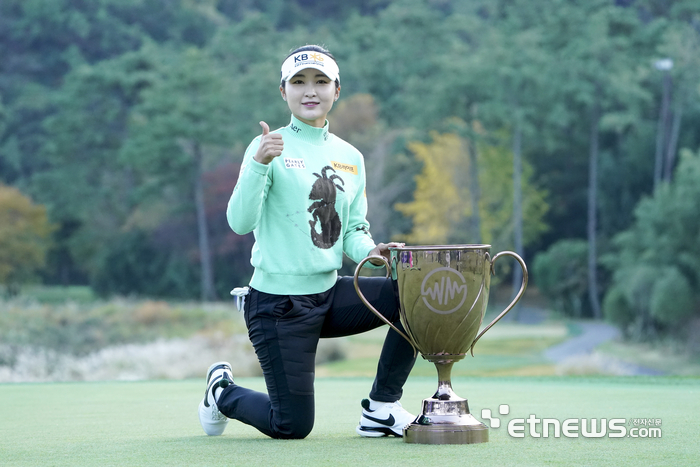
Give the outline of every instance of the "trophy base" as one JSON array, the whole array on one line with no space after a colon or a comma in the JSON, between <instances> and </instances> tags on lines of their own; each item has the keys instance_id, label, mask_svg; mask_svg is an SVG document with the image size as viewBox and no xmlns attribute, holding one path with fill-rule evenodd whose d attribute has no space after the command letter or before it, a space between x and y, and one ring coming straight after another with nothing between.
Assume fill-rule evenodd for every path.
<instances>
[{"instance_id":1,"label":"trophy base","mask_svg":"<svg viewBox=\"0 0 700 467\"><path fill-rule=\"evenodd\" d=\"M424 400L422 412L415 421L404 428L403 435L405 443L430 444L472 444L488 442L488 428L469 413L467 400L457 397L452 392L448 400L445 393L442 400L436 397Z\"/></svg>"},{"instance_id":2,"label":"trophy base","mask_svg":"<svg viewBox=\"0 0 700 467\"><path fill-rule=\"evenodd\" d=\"M488 442L489 440L488 428L473 417L475 424L473 425L433 424L425 425L413 423L404 428L404 440L406 443L427 444L474 444Z\"/></svg>"}]
</instances>

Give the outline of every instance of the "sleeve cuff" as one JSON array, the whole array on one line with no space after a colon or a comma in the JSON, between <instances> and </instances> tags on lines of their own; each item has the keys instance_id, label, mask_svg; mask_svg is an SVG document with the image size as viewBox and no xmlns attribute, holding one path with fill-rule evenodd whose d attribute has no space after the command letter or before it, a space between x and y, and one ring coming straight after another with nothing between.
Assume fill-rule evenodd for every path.
<instances>
[{"instance_id":1,"label":"sleeve cuff","mask_svg":"<svg viewBox=\"0 0 700 467\"><path fill-rule=\"evenodd\" d=\"M364 263L363 268L374 269L380 269L385 267L383 264L379 266L373 264L369 261L368 261ZM369 256L370 252L375 248L373 246L367 253L365 256L365 257Z\"/></svg>"},{"instance_id":2,"label":"sleeve cuff","mask_svg":"<svg viewBox=\"0 0 700 467\"><path fill-rule=\"evenodd\" d=\"M251 158L251 159L248 164L248 167L253 171L261 175L267 175L268 172L270 167L269 164L263 164L256 161L255 159Z\"/></svg>"}]
</instances>

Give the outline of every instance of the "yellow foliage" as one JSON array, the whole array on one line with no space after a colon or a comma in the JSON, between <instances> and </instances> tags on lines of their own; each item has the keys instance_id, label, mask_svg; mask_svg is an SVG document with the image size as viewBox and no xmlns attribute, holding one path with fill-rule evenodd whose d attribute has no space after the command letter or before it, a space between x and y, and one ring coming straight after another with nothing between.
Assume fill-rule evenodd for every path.
<instances>
[{"instance_id":1,"label":"yellow foliage","mask_svg":"<svg viewBox=\"0 0 700 467\"><path fill-rule=\"evenodd\" d=\"M513 153L510 147L503 145L493 145L482 142L477 144L480 165L479 180L481 188L481 197L479 204L481 215L481 233L483 242L497 245L501 248L513 248L513 207L514 203L513 184ZM534 168L524 159L522 165L522 185L523 241L525 245L534 241L547 230L547 226L544 222L544 217L549 207L546 201L546 192L533 184ZM498 136L503 140L507 140L506 135L503 131Z\"/></svg>"},{"instance_id":2,"label":"yellow foliage","mask_svg":"<svg viewBox=\"0 0 700 467\"><path fill-rule=\"evenodd\" d=\"M513 247L513 154L509 146L495 145L480 140L477 144L478 181L480 196L478 201L479 213L471 213L472 199L468 181L470 167L466 140L454 134L440 134L433 132L431 144L415 142L408 146L418 160L424 163L422 172L416 176L416 188L413 202L396 204L395 209L413 219L413 229L405 238L406 242L417 244L444 244L455 239L462 243L475 243L466 237L467 232L461 232L467 219L475 214L479 216L481 242L491 244L498 250ZM545 191L538 188L531 182L534 172L531 165L523 161L522 187L523 231L525 245L535 240L548 228L543 219L548 209ZM480 126L475 125L476 132L483 132Z\"/></svg>"},{"instance_id":3,"label":"yellow foliage","mask_svg":"<svg viewBox=\"0 0 700 467\"><path fill-rule=\"evenodd\" d=\"M48 220L45 207L33 204L30 199L21 194L17 189L0 184L0 284L13 285L23 282L31 278L33 273L44 266L46 253L50 244L49 237L53 228Z\"/></svg>"},{"instance_id":4,"label":"yellow foliage","mask_svg":"<svg viewBox=\"0 0 700 467\"><path fill-rule=\"evenodd\" d=\"M431 135L434 141L430 144L414 142L407 146L424 165L422 172L416 176L416 188L413 201L409 203L397 203L395 208L413 220L414 228L405 238L406 242L417 244L446 244L452 227L464 214L464 203L460 191L454 182L451 175L456 171L463 171L468 164L462 140L455 134L439 134L434 131Z\"/></svg>"}]
</instances>

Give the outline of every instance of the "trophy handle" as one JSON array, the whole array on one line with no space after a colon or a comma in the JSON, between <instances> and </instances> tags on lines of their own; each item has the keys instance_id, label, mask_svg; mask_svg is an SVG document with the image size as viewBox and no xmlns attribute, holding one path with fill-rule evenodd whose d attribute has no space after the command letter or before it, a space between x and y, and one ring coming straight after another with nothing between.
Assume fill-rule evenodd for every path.
<instances>
[{"instance_id":1,"label":"trophy handle","mask_svg":"<svg viewBox=\"0 0 700 467\"><path fill-rule=\"evenodd\" d=\"M401 331L392 323L372 306L362 293L359 287L358 281L359 273L363 265L368 261L372 259L378 259L382 261L386 267L387 273L386 277L389 277L391 269L389 262L382 256L376 255L366 256L362 261L359 262L354 274L354 286L357 293L362 302L368 309L410 343L414 351L414 357L417 357L417 350L415 345L411 339L403 332Z\"/></svg>"},{"instance_id":2,"label":"trophy handle","mask_svg":"<svg viewBox=\"0 0 700 467\"><path fill-rule=\"evenodd\" d=\"M472 356L474 356L473 351L474 346L481 337L485 333L504 316L510 311L521 298L526 288L528 281L528 273L526 265L523 259L519 255L514 252L508 251L503 251L494 256L491 263L491 274L495 274L494 265L498 258L504 255L512 256L518 261L522 269L523 273L522 283L519 292L513 300L504 311L503 311L487 326L480 332L473 342L470 348Z\"/></svg>"}]
</instances>

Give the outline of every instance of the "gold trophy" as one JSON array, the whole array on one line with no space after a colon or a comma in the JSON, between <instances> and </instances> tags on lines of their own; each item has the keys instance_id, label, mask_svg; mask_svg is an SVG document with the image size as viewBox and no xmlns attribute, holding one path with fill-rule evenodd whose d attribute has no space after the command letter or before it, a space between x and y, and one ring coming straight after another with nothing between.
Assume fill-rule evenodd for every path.
<instances>
[{"instance_id":1,"label":"gold trophy","mask_svg":"<svg viewBox=\"0 0 700 467\"><path fill-rule=\"evenodd\" d=\"M528 276L526 265L520 256L510 251L503 251L491 258L489 245L454 245L450 246L409 246L390 248L390 263L380 256L371 256L364 259L357 266L354 277L355 288L362 301L369 309L406 339L427 360L435 364L438 372L438 389L432 397L423 400L422 411L415 421L404 428L404 441L408 443L433 444L466 444L488 442L488 428L470 413L467 400L456 395L452 390L451 371L453 364L466 356L482 335L512 309L522 296L526 288ZM357 279L362 266L371 259L383 260L392 279L397 281L400 301L400 320L406 332L402 332L377 311L366 299L360 290ZM523 269L522 286L513 301L489 324L479 333L488 302L490 282L496 260L503 255L513 256Z\"/></svg>"}]
</instances>

